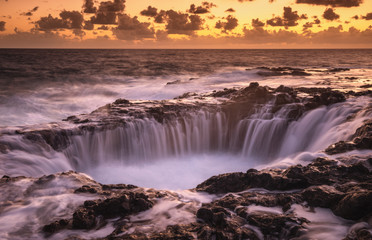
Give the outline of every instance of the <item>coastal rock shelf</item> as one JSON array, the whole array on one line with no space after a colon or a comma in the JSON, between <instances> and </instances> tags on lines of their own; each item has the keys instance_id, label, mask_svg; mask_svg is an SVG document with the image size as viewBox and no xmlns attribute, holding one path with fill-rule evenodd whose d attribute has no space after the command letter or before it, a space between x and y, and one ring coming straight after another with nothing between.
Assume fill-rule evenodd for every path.
<instances>
[{"instance_id":1,"label":"coastal rock shelf","mask_svg":"<svg viewBox=\"0 0 372 240\"><path fill-rule=\"evenodd\" d=\"M213 197L214 201L202 204L196 200L184 201L188 199L177 192L141 188L133 185L117 184L100 184L76 172L69 172L41 177L42 178L10 177L4 176L0 181L1 189L9 189L7 199L8 206L24 203L39 190L47 189L61 181L71 183L70 188L65 186L63 194L75 195L87 200L80 206L74 208L73 213L64 214L66 218L44 219L41 234L47 237L61 237L60 232L67 231L73 236L80 235L83 240L85 234L81 230L93 232L107 227L111 232L101 239L195 239L259 239L290 239L307 235L313 227L311 222L297 210L301 208L309 212L317 212L317 208L326 208L332 210L335 215L351 220L354 226L344 239L370 239L372 235L368 223L372 215L372 179L371 175L372 159L361 159L355 164L351 158L342 162L319 157L307 166L296 165L284 170L276 169L257 170L251 169L244 173L232 173L215 176L202 183L191 191L214 193ZM192 215L188 224L171 224L155 231L153 226L155 219L151 219L151 209L167 201L178 203L166 207L161 214L171 214L172 207ZM21 181L30 183L24 193L27 199L21 199L22 193L15 190ZM132 217L142 213L148 217L140 221Z\"/></svg>"},{"instance_id":2,"label":"coastal rock shelf","mask_svg":"<svg viewBox=\"0 0 372 240\"><path fill-rule=\"evenodd\" d=\"M371 91L367 89L343 92L329 88L298 88L282 86L272 88L253 82L246 88L232 88L206 93L186 93L174 99L159 101L139 101L119 99L90 113L68 117L61 122L1 129L0 140L0 195L0 238L11 239L217 239L338 239L372 239L372 199L372 127ZM308 72L299 68L260 69L266 74L309 76ZM177 186L166 185L177 181Z\"/></svg>"}]
</instances>

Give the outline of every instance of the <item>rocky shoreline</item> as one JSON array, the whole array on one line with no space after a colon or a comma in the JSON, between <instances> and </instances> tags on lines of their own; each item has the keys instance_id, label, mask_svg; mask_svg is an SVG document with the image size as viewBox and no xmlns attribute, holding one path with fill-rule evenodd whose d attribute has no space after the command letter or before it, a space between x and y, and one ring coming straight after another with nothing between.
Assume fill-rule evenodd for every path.
<instances>
[{"instance_id":1,"label":"rocky shoreline","mask_svg":"<svg viewBox=\"0 0 372 240\"><path fill-rule=\"evenodd\" d=\"M335 160L328 158L317 158L307 165L297 165L282 169L250 169L245 172L228 173L214 176L203 182L190 191L194 193L207 193L213 196L213 200L191 206L181 201L175 208L184 209L191 217L189 222L170 224L161 230L146 232L137 229L145 229L149 224L149 220L132 221L132 216L151 211L165 199L178 199L178 195L171 191L150 189L124 184L101 184L76 172L67 172L35 178L3 176L0 180L1 189L17 188L22 181L30 183L27 189L17 197L10 191L1 200L0 210L19 202L21 194L32 193L64 178L71 179L75 184L64 189L70 194L90 199L71 209L71 214L46 221L38 231L43 237L52 239L57 234L66 231L98 231L110 225L113 230L101 239L268 239L303 239L312 221L297 213L295 208L303 208L313 212L317 208L327 209L336 216L350 221L352 226L343 239L372 239L372 158L353 155L349 155ZM33 129L19 129L4 134L15 134L35 143L43 145L58 152L64 150L71 144L70 137L85 132L103 131L123 126L136 119L152 118L162 124L184 116L187 112L205 109L209 111L222 111L232 118L243 118L254 113L258 105L271 103L267 114L274 114L286 106L288 110L285 115L291 121L298 119L309 110L345 101L348 97L363 96L371 97L371 91L345 93L325 88L292 88L281 86L275 89L260 86L256 83L251 83L249 87L238 89L227 89L206 94L187 93L175 99L166 101L131 101L120 99L89 114L68 117L64 123L47 128ZM324 150L329 155L341 154L355 150L372 150L372 122L370 120L363 123L349 140L337 142ZM14 149L13 145L0 141L0 152L5 153ZM295 69L275 69L269 71L293 71L289 74L303 74ZM67 239L85 239L84 233Z\"/></svg>"},{"instance_id":2,"label":"rocky shoreline","mask_svg":"<svg viewBox=\"0 0 372 240\"><path fill-rule=\"evenodd\" d=\"M372 235L371 221L372 213L372 174L372 158L360 159L356 162L351 158L342 162L319 157L307 166L296 165L285 169L267 169L259 171L252 169L245 172L224 174L212 177L196 187L193 191L215 194L215 201L203 204L198 208L191 211L194 215L194 221L188 224L175 224L167 226L165 230L157 232L145 233L138 230L128 234L128 230L131 226L130 215L149 210L161 200L174 195L173 192L141 188L133 185L119 184L103 185L88 179L78 188L69 190L77 195L92 196L93 200L87 200L71 214L69 218L58 219L43 226L40 230L45 237L52 239L54 234L67 230L98 230L110 222L115 226L115 230L102 239L252 239L300 239L306 233L308 225L311 221L295 213L294 206L312 209L319 207L329 209L337 216L353 221L355 227L343 239L371 239ZM33 187L41 187L62 176L76 178L77 172L67 172L34 179ZM7 188L21 180L28 179L24 177L11 177L3 176L0 181L1 189ZM135 223L139 225L148 225L147 221ZM278 211L270 210L270 208L281 209ZM83 233L78 239L84 239Z\"/></svg>"}]
</instances>

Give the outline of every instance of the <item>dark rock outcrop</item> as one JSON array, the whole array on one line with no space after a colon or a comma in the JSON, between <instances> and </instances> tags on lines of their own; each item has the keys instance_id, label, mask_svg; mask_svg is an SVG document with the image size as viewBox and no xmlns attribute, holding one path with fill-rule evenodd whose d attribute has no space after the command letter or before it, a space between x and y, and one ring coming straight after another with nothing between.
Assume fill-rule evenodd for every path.
<instances>
[{"instance_id":1,"label":"dark rock outcrop","mask_svg":"<svg viewBox=\"0 0 372 240\"><path fill-rule=\"evenodd\" d=\"M258 171L253 169L249 170L245 173L232 173L215 176L198 185L196 189L199 191L205 191L211 193L217 193L240 192L252 188L264 188L270 190L295 190L299 193L285 194L276 194L273 198L268 195L264 197L259 194L255 193L254 196L247 194L241 194L240 198L232 197L234 195L228 195L218 202L223 206L232 209L240 205L245 205L256 204L264 206L280 206L284 209L287 209L289 204L297 203L306 201L310 206L329 208L333 210L335 214L347 219L358 219L372 215L372 209L370 205L372 194L372 177L369 170L366 166L367 162L362 162L349 165L338 165L336 161L319 158L313 162L306 166L297 165L284 170L277 170L273 169Z\"/></svg>"},{"instance_id":2,"label":"dark rock outcrop","mask_svg":"<svg viewBox=\"0 0 372 240\"><path fill-rule=\"evenodd\" d=\"M325 151L326 153L331 155L334 154L344 153L345 152L357 149L372 149L372 120L368 120L362 126L358 128L351 138L351 140L347 142L345 141L341 141L334 144L328 147Z\"/></svg>"}]
</instances>

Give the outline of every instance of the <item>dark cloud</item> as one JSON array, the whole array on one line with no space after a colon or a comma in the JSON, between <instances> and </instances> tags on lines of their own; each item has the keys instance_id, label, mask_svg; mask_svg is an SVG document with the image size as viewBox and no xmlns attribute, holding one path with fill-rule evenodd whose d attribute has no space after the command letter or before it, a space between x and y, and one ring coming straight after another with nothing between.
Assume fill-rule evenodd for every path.
<instances>
[{"instance_id":1,"label":"dark cloud","mask_svg":"<svg viewBox=\"0 0 372 240\"><path fill-rule=\"evenodd\" d=\"M232 13L236 11L232 8L227 8L229 9L225 10L225 12L229 12Z\"/></svg>"},{"instance_id":2,"label":"dark cloud","mask_svg":"<svg viewBox=\"0 0 372 240\"><path fill-rule=\"evenodd\" d=\"M215 28L220 29L224 32L230 31L234 29L238 26L238 19L234 17L231 15L230 15L225 18L226 22L224 22L218 21L215 26Z\"/></svg>"},{"instance_id":3,"label":"dark cloud","mask_svg":"<svg viewBox=\"0 0 372 240\"><path fill-rule=\"evenodd\" d=\"M117 24L116 20L117 16L117 13L115 12L97 12L95 16L91 17L91 22L94 24L109 24L107 25Z\"/></svg>"},{"instance_id":4,"label":"dark cloud","mask_svg":"<svg viewBox=\"0 0 372 240\"><path fill-rule=\"evenodd\" d=\"M61 17L63 21L65 21L68 27L66 28L75 29L81 29L84 21L84 19L81 13L77 11L67 11L65 10L60 13L60 17Z\"/></svg>"},{"instance_id":5,"label":"dark cloud","mask_svg":"<svg viewBox=\"0 0 372 240\"><path fill-rule=\"evenodd\" d=\"M265 24L265 23L261 21L257 18L258 19L252 19L252 24L253 28L261 28L266 25Z\"/></svg>"},{"instance_id":6,"label":"dark cloud","mask_svg":"<svg viewBox=\"0 0 372 240\"><path fill-rule=\"evenodd\" d=\"M6 22L4 21L0 21L0 31L5 31L5 26Z\"/></svg>"},{"instance_id":7,"label":"dark cloud","mask_svg":"<svg viewBox=\"0 0 372 240\"><path fill-rule=\"evenodd\" d=\"M363 0L296 0L296 3L304 4L319 5L329 6L336 7L356 7L363 3Z\"/></svg>"},{"instance_id":8,"label":"dark cloud","mask_svg":"<svg viewBox=\"0 0 372 240\"><path fill-rule=\"evenodd\" d=\"M352 17L353 19L358 20L360 18L358 17L360 16L356 15Z\"/></svg>"},{"instance_id":9,"label":"dark cloud","mask_svg":"<svg viewBox=\"0 0 372 240\"><path fill-rule=\"evenodd\" d=\"M42 17L37 21L36 22L36 29L43 31L47 31L63 29L79 29L81 30L83 27L84 19L81 13L77 11L69 11L63 10L60 14L60 18L55 18L50 15L50 14L46 17ZM77 35L82 36L82 32L81 31L74 31Z\"/></svg>"},{"instance_id":10,"label":"dark cloud","mask_svg":"<svg viewBox=\"0 0 372 240\"><path fill-rule=\"evenodd\" d=\"M327 8L323 14L323 16L322 14L323 18L331 21L339 19L340 16L334 12L335 11L331 8Z\"/></svg>"},{"instance_id":11,"label":"dark cloud","mask_svg":"<svg viewBox=\"0 0 372 240\"><path fill-rule=\"evenodd\" d=\"M142 16L155 17L158 15L157 10L157 8L150 6L148 6L148 8L140 12L140 13Z\"/></svg>"},{"instance_id":12,"label":"dark cloud","mask_svg":"<svg viewBox=\"0 0 372 240\"><path fill-rule=\"evenodd\" d=\"M362 16L363 19L368 20L372 20L372 11L371 13L367 13L366 16Z\"/></svg>"},{"instance_id":13,"label":"dark cloud","mask_svg":"<svg viewBox=\"0 0 372 240\"><path fill-rule=\"evenodd\" d=\"M105 25L103 25L97 28L99 30L109 30L109 27Z\"/></svg>"},{"instance_id":14,"label":"dark cloud","mask_svg":"<svg viewBox=\"0 0 372 240\"><path fill-rule=\"evenodd\" d=\"M195 33L193 32L199 30L203 29L203 25L204 21L200 16L196 15L190 15L186 13L178 12L177 12L173 10L169 10L165 12L166 16L166 23L167 21L166 28L169 34L180 34L191 35Z\"/></svg>"},{"instance_id":15,"label":"dark cloud","mask_svg":"<svg viewBox=\"0 0 372 240\"><path fill-rule=\"evenodd\" d=\"M118 27L113 30L113 32L119 40L141 40L145 38L154 38L155 33L153 28L148 28L150 27L150 23L141 22L139 21L137 16L133 17L133 18L126 14L123 14L118 16Z\"/></svg>"},{"instance_id":16,"label":"dark cloud","mask_svg":"<svg viewBox=\"0 0 372 240\"><path fill-rule=\"evenodd\" d=\"M313 25L318 25L322 22L317 18L315 18L313 22L306 22L303 26L303 31L308 30L308 29L313 27Z\"/></svg>"},{"instance_id":17,"label":"dark cloud","mask_svg":"<svg viewBox=\"0 0 372 240\"><path fill-rule=\"evenodd\" d=\"M164 23L165 21L166 15L167 15L166 11L162 10L154 17L154 22L157 23Z\"/></svg>"},{"instance_id":18,"label":"dark cloud","mask_svg":"<svg viewBox=\"0 0 372 240\"><path fill-rule=\"evenodd\" d=\"M92 0L84 0L83 8L83 12L86 13L95 13L97 12L97 8L94 5L94 1Z\"/></svg>"},{"instance_id":19,"label":"dark cloud","mask_svg":"<svg viewBox=\"0 0 372 240\"><path fill-rule=\"evenodd\" d=\"M292 8L290 7L284 7L283 17L280 17L278 16L268 20L267 21L266 23L271 26L282 26L286 28L295 26L299 25L297 21L301 19L308 19L307 15L303 14L301 16L296 12L298 11L292 11Z\"/></svg>"},{"instance_id":20,"label":"dark cloud","mask_svg":"<svg viewBox=\"0 0 372 240\"><path fill-rule=\"evenodd\" d=\"M117 18L118 13L120 13L124 11L125 7L125 0L115 0L113 1L109 1L101 2L99 7L95 15L96 16L91 17L91 22L94 24L101 24L106 25L113 24L117 24L116 20Z\"/></svg>"},{"instance_id":21,"label":"dark cloud","mask_svg":"<svg viewBox=\"0 0 372 240\"><path fill-rule=\"evenodd\" d=\"M94 24L90 21L85 21L84 27L82 27L86 30L94 30Z\"/></svg>"},{"instance_id":22,"label":"dark cloud","mask_svg":"<svg viewBox=\"0 0 372 240\"><path fill-rule=\"evenodd\" d=\"M191 4L190 7L187 11L188 12L194 14L202 14L209 13L211 8L216 7L216 5L212 3L208 2L203 2L201 6L196 6L195 4Z\"/></svg>"},{"instance_id":23,"label":"dark cloud","mask_svg":"<svg viewBox=\"0 0 372 240\"><path fill-rule=\"evenodd\" d=\"M27 12L22 13L19 15L26 16L32 16L34 12L35 12L40 8L37 6Z\"/></svg>"},{"instance_id":24,"label":"dark cloud","mask_svg":"<svg viewBox=\"0 0 372 240\"><path fill-rule=\"evenodd\" d=\"M311 22L306 22L303 26L303 30L306 30L313 27L313 23Z\"/></svg>"},{"instance_id":25,"label":"dark cloud","mask_svg":"<svg viewBox=\"0 0 372 240\"><path fill-rule=\"evenodd\" d=\"M40 20L36 21L36 24L38 29L44 31L55 30L59 29L68 28L67 22L59 18L56 18L52 17L50 14L46 17L41 17Z\"/></svg>"},{"instance_id":26,"label":"dark cloud","mask_svg":"<svg viewBox=\"0 0 372 240\"><path fill-rule=\"evenodd\" d=\"M99 7L98 11L109 12L120 12L124 11L125 7L125 0L115 0L113 1L109 1L101 2Z\"/></svg>"},{"instance_id":27,"label":"dark cloud","mask_svg":"<svg viewBox=\"0 0 372 240\"><path fill-rule=\"evenodd\" d=\"M83 38L86 34L83 30L79 29L73 29L73 33L76 37Z\"/></svg>"}]
</instances>

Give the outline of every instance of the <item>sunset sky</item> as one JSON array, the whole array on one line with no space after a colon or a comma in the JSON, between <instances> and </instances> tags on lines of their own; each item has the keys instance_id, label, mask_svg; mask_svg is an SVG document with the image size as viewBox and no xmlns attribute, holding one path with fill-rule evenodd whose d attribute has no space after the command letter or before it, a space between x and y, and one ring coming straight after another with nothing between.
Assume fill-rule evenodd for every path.
<instances>
[{"instance_id":1,"label":"sunset sky","mask_svg":"<svg viewBox=\"0 0 372 240\"><path fill-rule=\"evenodd\" d=\"M215 0L209 1L181 0L118 0L108 1L86 0L0 0L0 48L16 47L21 48L178 48L372 48L372 0Z\"/></svg>"}]
</instances>

